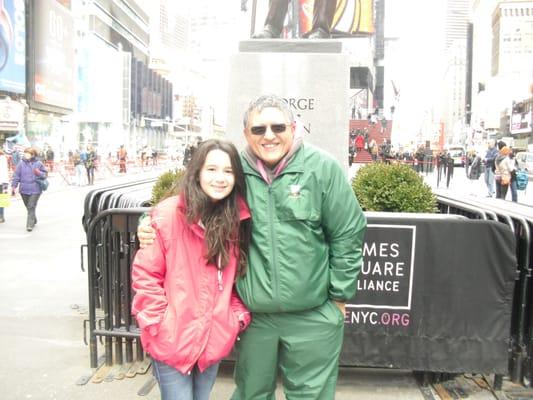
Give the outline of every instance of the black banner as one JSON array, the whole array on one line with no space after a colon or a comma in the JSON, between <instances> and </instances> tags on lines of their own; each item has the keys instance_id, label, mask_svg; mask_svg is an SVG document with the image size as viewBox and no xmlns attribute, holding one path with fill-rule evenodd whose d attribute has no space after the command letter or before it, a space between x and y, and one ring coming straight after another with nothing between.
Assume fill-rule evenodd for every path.
<instances>
[{"instance_id":1,"label":"black banner","mask_svg":"<svg viewBox=\"0 0 533 400\"><path fill-rule=\"evenodd\" d=\"M341 360L341 365L387 367L426 371L489 373L507 373L512 300L516 267L515 238L507 226L498 222L464 219L453 216L368 213L368 227L363 250L363 262L356 296L346 304L344 345Z\"/></svg>"}]
</instances>

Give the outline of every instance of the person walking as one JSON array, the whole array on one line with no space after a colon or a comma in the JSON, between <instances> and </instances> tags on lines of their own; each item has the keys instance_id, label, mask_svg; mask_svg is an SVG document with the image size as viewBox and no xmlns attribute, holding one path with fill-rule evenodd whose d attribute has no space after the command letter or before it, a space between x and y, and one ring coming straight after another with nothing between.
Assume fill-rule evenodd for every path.
<instances>
[{"instance_id":1,"label":"person walking","mask_svg":"<svg viewBox=\"0 0 533 400\"><path fill-rule=\"evenodd\" d=\"M511 196L512 202L518 202L518 191L517 178L518 162L515 157L515 153L513 149L511 149L511 151L508 157L512 161L513 169L511 172L511 179L510 184Z\"/></svg>"},{"instance_id":2,"label":"person walking","mask_svg":"<svg viewBox=\"0 0 533 400\"><path fill-rule=\"evenodd\" d=\"M446 168L446 188L449 188L450 183L452 178L453 178L454 166L454 160L450 153L448 152L447 151L445 160Z\"/></svg>"},{"instance_id":3,"label":"person walking","mask_svg":"<svg viewBox=\"0 0 533 400\"><path fill-rule=\"evenodd\" d=\"M154 207L150 215L156 238L155 243L138 251L132 265L132 286L135 292L132 309L141 330L141 340L144 348L153 358L154 373L159 385L162 400L207 400L216 377L220 360L229 354L237 337L250 323L251 316L235 291L234 282L240 280L246 271L251 222L250 213L245 201L246 189L243 169L236 148L228 142L212 139L203 142L193 154L180 186L171 197L166 198Z\"/></svg>"},{"instance_id":4,"label":"person walking","mask_svg":"<svg viewBox=\"0 0 533 400\"><path fill-rule=\"evenodd\" d=\"M14 195L20 184L19 192L22 198L27 211L26 227L27 231L32 231L37 223L36 210L37 204L42 192L41 187L37 181L38 178L46 178L48 173L46 168L41 161L36 159L38 153L35 148L25 148L22 159L17 165L12 180L12 194Z\"/></svg>"},{"instance_id":5,"label":"person walking","mask_svg":"<svg viewBox=\"0 0 533 400\"><path fill-rule=\"evenodd\" d=\"M4 194L8 193L9 183L9 172L7 156L6 156L4 151L0 146L0 194ZM4 223L5 221L4 207L0 207L0 223Z\"/></svg>"},{"instance_id":6,"label":"person walking","mask_svg":"<svg viewBox=\"0 0 533 400\"><path fill-rule=\"evenodd\" d=\"M94 175L96 159L96 153L94 149L90 144L87 148L85 166L86 171L87 175L88 185L94 185Z\"/></svg>"},{"instance_id":7,"label":"person walking","mask_svg":"<svg viewBox=\"0 0 533 400\"><path fill-rule=\"evenodd\" d=\"M488 197L493 197L495 193L494 187L495 183L494 178L495 164L495 160L498 155L498 149L496 149L494 140L490 140L488 143L488 149L485 155L484 161L485 163L485 176L484 174L485 181L488 191Z\"/></svg>"},{"instance_id":8,"label":"person walking","mask_svg":"<svg viewBox=\"0 0 533 400\"><path fill-rule=\"evenodd\" d=\"M370 154L371 152L372 161L375 162L377 161L378 153L379 151L378 146L374 138L372 138L369 144Z\"/></svg>"},{"instance_id":9,"label":"person walking","mask_svg":"<svg viewBox=\"0 0 533 400\"><path fill-rule=\"evenodd\" d=\"M253 100L244 114L244 135L248 144L241 155L247 187L247 199L253 218L248 273L236 282L237 290L244 303L253 314L253 320L236 345L235 388L232 400L274 399L277 375L281 374L286 397L325 400L334 399L338 372L338 365L344 333L345 302L355 295L357 278L362 262L362 248L366 225L366 219L340 164L324 152L303 141L304 131L296 122L288 104L280 96L266 95ZM154 240L153 229L141 223L137 234L142 245L148 245Z\"/></svg>"},{"instance_id":10,"label":"person walking","mask_svg":"<svg viewBox=\"0 0 533 400\"><path fill-rule=\"evenodd\" d=\"M496 193L496 198L505 199L507 192L511 182L511 176L512 172L515 168L514 161L509 158L509 154L511 153L511 148L505 146L500 149L498 157L496 157L495 162L495 171Z\"/></svg>"},{"instance_id":11,"label":"person walking","mask_svg":"<svg viewBox=\"0 0 533 400\"><path fill-rule=\"evenodd\" d=\"M53 172L54 166L54 161L55 155L53 150L50 145L48 147L45 154L45 156L47 169L51 172Z\"/></svg>"},{"instance_id":12,"label":"person walking","mask_svg":"<svg viewBox=\"0 0 533 400\"><path fill-rule=\"evenodd\" d=\"M81 153L80 150L76 150L72 157L72 161L74 166L76 179L76 185L79 186L83 186L84 182L84 163L81 157Z\"/></svg>"},{"instance_id":13,"label":"person walking","mask_svg":"<svg viewBox=\"0 0 533 400\"><path fill-rule=\"evenodd\" d=\"M126 168L127 156L127 152L124 146L125 145L121 145L118 152L117 157L118 155L119 169L119 173L125 173L127 172Z\"/></svg>"}]
</instances>

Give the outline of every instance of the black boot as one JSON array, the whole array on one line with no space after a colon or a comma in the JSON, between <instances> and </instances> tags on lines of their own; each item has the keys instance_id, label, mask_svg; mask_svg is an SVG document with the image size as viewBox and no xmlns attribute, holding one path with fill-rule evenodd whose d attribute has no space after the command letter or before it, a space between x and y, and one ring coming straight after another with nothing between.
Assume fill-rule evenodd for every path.
<instances>
[{"instance_id":1,"label":"black boot","mask_svg":"<svg viewBox=\"0 0 533 400\"><path fill-rule=\"evenodd\" d=\"M328 32L327 32L321 28L318 28L318 29L311 32L307 37L309 39L327 39L331 38L331 34Z\"/></svg>"},{"instance_id":2,"label":"black boot","mask_svg":"<svg viewBox=\"0 0 533 400\"><path fill-rule=\"evenodd\" d=\"M264 39L279 38L283 27L283 23L285 19L288 9L289 0L272 0L270 4L269 9L264 25L264 30L261 32L252 36L254 38L260 39Z\"/></svg>"},{"instance_id":3,"label":"black boot","mask_svg":"<svg viewBox=\"0 0 533 400\"><path fill-rule=\"evenodd\" d=\"M252 38L257 39L268 39L279 38L280 34L280 32L276 31L275 28L270 25L265 25L264 30L258 33L253 35Z\"/></svg>"},{"instance_id":4,"label":"black boot","mask_svg":"<svg viewBox=\"0 0 533 400\"><path fill-rule=\"evenodd\" d=\"M314 4L313 13L313 21L312 30L305 35L308 39L326 39L331 38L331 26L333 22L333 18L335 13L336 3L334 0L315 0Z\"/></svg>"}]
</instances>

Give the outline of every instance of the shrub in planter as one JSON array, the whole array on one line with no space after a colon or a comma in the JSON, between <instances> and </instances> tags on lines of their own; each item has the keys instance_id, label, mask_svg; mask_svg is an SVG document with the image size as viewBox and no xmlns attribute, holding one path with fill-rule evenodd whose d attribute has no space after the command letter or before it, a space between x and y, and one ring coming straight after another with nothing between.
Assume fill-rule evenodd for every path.
<instances>
[{"instance_id":1,"label":"shrub in planter","mask_svg":"<svg viewBox=\"0 0 533 400\"><path fill-rule=\"evenodd\" d=\"M154 205L166 197L170 196L174 190L178 187L180 181L184 174L184 170L177 169L175 170L168 171L160 175L153 187L152 190L151 204Z\"/></svg>"},{"instance_id":2,"label":"shrub in planter","mask_svg":"<svg viewBox=\"0 0 533 400\"><path fill-rule=\"evenodd\" d=\"M436 212L436 198L431 189L415 171L409 166L401 164L395 164L373 163L360 168L352 182L352 187L364 211L413 212L425 212L429 213Z\"/></svg>"}]
</instances>

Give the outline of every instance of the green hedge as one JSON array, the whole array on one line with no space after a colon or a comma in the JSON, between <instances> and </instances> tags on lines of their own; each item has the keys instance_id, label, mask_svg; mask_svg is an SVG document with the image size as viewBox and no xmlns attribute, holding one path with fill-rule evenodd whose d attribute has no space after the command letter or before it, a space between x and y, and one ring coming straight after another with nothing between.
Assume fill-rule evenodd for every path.
<instances>
[{"instance_id":1,"label":"green hedge","mask_svg":"<svg viewBox=\"0 0 533 400\"><path fill-rule=\"evenodd\" d=\"M168 171L159 176L158 180L157 180L152 189L151 205L154 205L166 197L170 195L172 191L179 183L184 174L184 170L178 169L174 170Z\"/></svg>"},{"instance_id":2,"label":"green hedge","mask_svg":"<svg viewBox=\"0 0 533 400\"><path fill-rule=\"evenodd\" d=\"M432 213L437 211L436 198L431 189L415 171L409 166L401 164L395 164L373 163L360 168L352 182L352 187L356 195L363 210L370 211L411 212L423 212Z\"/></svg>"}]
</instances>

